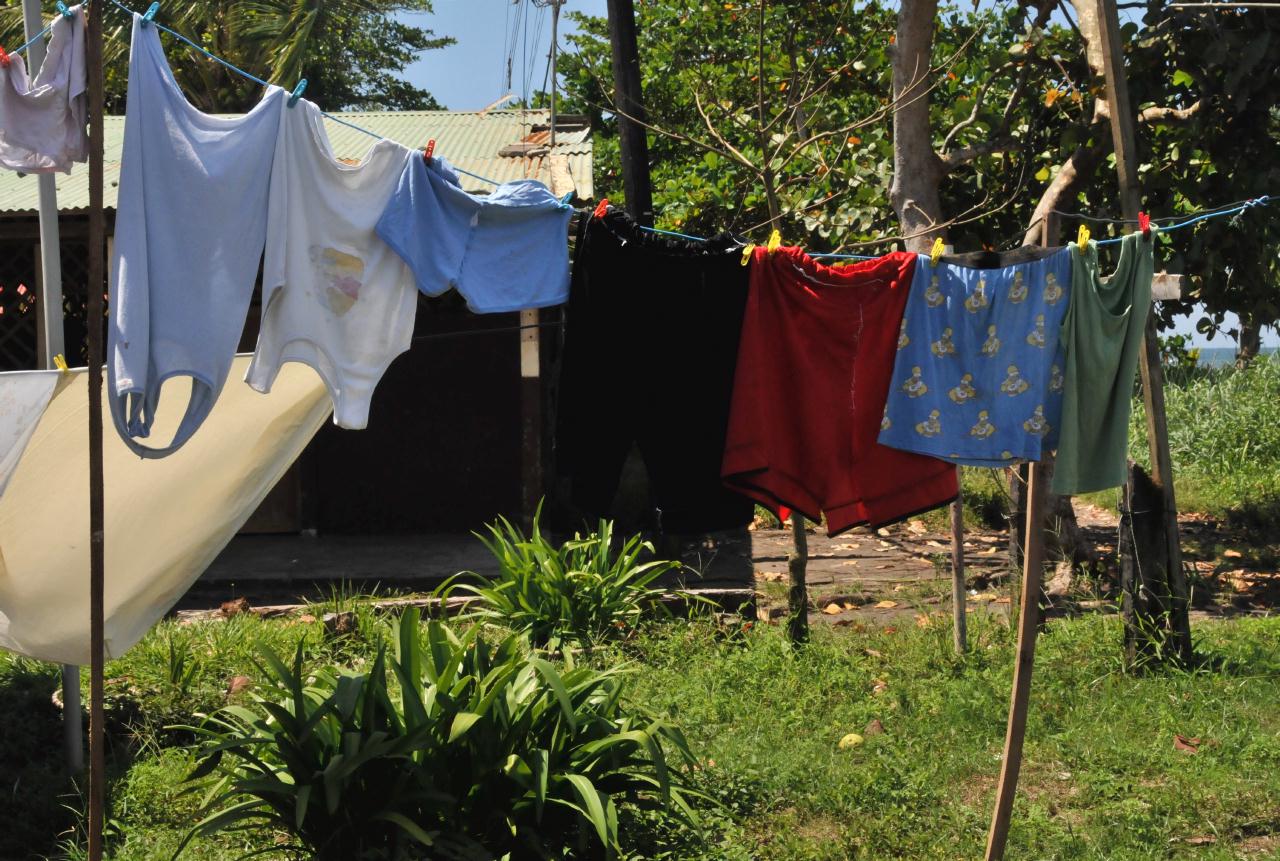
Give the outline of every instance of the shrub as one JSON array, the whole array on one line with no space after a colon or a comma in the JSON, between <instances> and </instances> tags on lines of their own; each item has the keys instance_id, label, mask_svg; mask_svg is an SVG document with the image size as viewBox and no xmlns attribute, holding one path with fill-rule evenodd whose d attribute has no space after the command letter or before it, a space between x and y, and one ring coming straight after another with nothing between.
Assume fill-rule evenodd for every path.
<instances>
[{"instance_id":1,"label":"shrub","mask_svg":"<svg viewBox=\"0 0 1280 861\"><path fill-rule=\"evenodd\" d=\"M682 769L694 761L679 729L624 704L621 671L568 666L563 671L523 649L517 636L490 647L475 628L460 637L440 622L427 623L423 648L416 609L400 619L396 655L389 660L381 646L367 674L326 668L304 677L302 644L289 667L271 650L263 650L263 672L273 680L276 690L255 696L255 708L224 707L196 730L205 737L191 781L211 781L209 813L183 841L235 827L266 826L291 836L295 847L316 860L612 857L620 850L618 810L623 803L693 821ZM668 767L668 752L679 767Z\"/></svg>"},{"instance_id":2,"label":"shrub","mask_svg":"<svg viewBox=\"0 0 1280 861\"><path fill-rule=\"evenodd\" d=\"M440 590L445 596L455 591L472 594L477 600L466 616L526 632L536 646L556 645L563 640L589 647L596 641L632 629L645 607L656 603L663 591L651 586L658 577L678 567L678 563L664 560L641 562L643 554L653 554L653 546L636 535L625 540L616 552L613 548L613 522L601 519L597 532L584 537L578 534L557 549L540 531L540 508L527 538L504 517L488 527L492 538L478 536L500 564L498 577L479 583L448 583Z\"/></svg>"}]
</instances>

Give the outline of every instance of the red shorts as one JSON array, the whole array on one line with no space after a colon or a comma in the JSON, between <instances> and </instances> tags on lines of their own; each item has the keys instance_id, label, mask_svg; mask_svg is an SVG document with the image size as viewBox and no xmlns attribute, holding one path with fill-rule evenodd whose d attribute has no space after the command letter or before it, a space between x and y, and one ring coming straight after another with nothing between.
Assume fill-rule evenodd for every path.
<instances>
[{"instance_id":1,"label":"red shorts","mask_svg":"<svg viewBox=\"0 0 1280 861\"><path fill-rule=\"evenodd\" d=\"M901 252L839 268L822 265L797 248L783 247L772 253L757 247L753 258L722 471L724 483L775 511L789 507L816 521L825 512L830 535L863 523L879 526L948 503L958 495L956 465L879 445L877 439L891 379L900 325L917 255Z\"/></svg>"}]
</instances>

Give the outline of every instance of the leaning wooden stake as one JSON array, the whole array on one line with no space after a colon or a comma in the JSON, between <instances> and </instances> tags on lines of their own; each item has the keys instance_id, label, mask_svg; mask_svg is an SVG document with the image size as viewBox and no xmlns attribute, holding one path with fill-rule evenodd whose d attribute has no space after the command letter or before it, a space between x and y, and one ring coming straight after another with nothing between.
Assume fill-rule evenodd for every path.
<instances>
[{"instance_id":1,"label":"leaning wooden stake","mask_svg":"<svg viewBox=\"0 0 1280 861\"><path fill-rule=\"evenodd\" d=\"M1027 493L1026 541L1012 696L1001 770L985 858L990 861L1003 858L1021 764L1038 628L1037 623L1039 596L1044 556L1043 510L1045 497L1044 480L1040 464L1031 464Z\"/></svg>"},{"instance_id":2,"label":"leaning wooden stake","mask_svg":"<svg viewBox=\"0 0 1280 861\"><path fill-rule=\"evenodd\" d=\"M790 583L788 633L790 640L794 643L803 643L809 640L808 599L806 576L807 558L807 536L805 530L805 518L801 513L793 511L790 518L790 523L793 539L793 548L788 557L788 567Z\"/></svg>"},{"instance_id":3,"label":"leaning wooden stake","mask_svg":"<svg viewBox=\"0 0 1280 861\"><path fill-rule=\"evenodd\" d=\"M1148 314L1140 366L1153 480L1162 491L1164 503L1164 544L1172 590L1172 619L1177 652L1183 663L1190 663L1193 651L1188 612L1189 593L1182 561L1164 395L1164 384L1154 315ZM1138 181L1134 121L1123 65L1123 53L1116 0L1098 0L1098 21L1102 36L1102 53L1122 210L1125 219L1136 221L1141 205ZM1126 495L1132 495L1132 488L1127 488Z\"/></svg>"},{"instance_id":4,"label":"leaning wooden stake","mask_svg":"<svg viewBox=\"0 0 1280 861\"><path fill-rule=\"evenodd\" d=\"M964 538L963 511L962 499L958 497L950 506L953 610L953 635L954 647L958 656L967 653L966 585L963 542ZM958 475L961 468L957 466Z\"/></svg>"},{"instance_id":5,"label":"leaning wooden stake","mask_svg":"<svg viewBox=\"0 0 1280 861\"><path fill-rule=\"evenodd\" d=\"M102 26L103 2L89 4L86 55L90 119L89 188L89 225L87 295L87 361L89 412L88 440L89 448L90 562L90 767L88 815L88 861L102 861L105 800L104 670L104 508L102 392L104 263L105 256L103 197L103 129L104 89L102 55Z\"/></svg>"}]
</instances>

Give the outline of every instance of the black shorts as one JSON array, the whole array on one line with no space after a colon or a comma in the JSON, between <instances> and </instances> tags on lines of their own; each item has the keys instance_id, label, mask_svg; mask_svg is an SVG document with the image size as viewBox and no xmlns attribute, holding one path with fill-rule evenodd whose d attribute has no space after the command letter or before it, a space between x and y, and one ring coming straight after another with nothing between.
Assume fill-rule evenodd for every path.
<instances>
[{"instance_id":1,"label":"black shorts","mask_svg":"<svg viewBox=\"0 0 1280 861\"><path fill-rule=\"evenodd\" d=\"M557 470L569 479L573 504L591 515L609 516L625 459L635 443L643 456L662 531L689 534L740 527L752 520L753 502L723 485L720 474L748 282L739 244L727 235L696 243L642 231L627 214L613 207L603 218L591 217L579 231L567 313L556 438Z\"/></svg>"}]
</instances>

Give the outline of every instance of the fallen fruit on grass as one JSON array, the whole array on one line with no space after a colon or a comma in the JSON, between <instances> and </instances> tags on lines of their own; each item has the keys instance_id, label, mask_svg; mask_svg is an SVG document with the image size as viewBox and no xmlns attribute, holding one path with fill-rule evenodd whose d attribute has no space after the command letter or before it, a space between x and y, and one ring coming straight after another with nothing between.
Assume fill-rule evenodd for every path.
<instances>
[{"instance_id":1,"label":"fallen fruit on grass","mask_svg":"<svg viewBox=\"0 0 1280 861\"><path fill-rule=\"evenodd\" d=\"M849 733L840 739L838 745L840 749L850 749L858 746L862 744L864 740L862 735L855 733Z\"/></svg>"}]
</instances>

